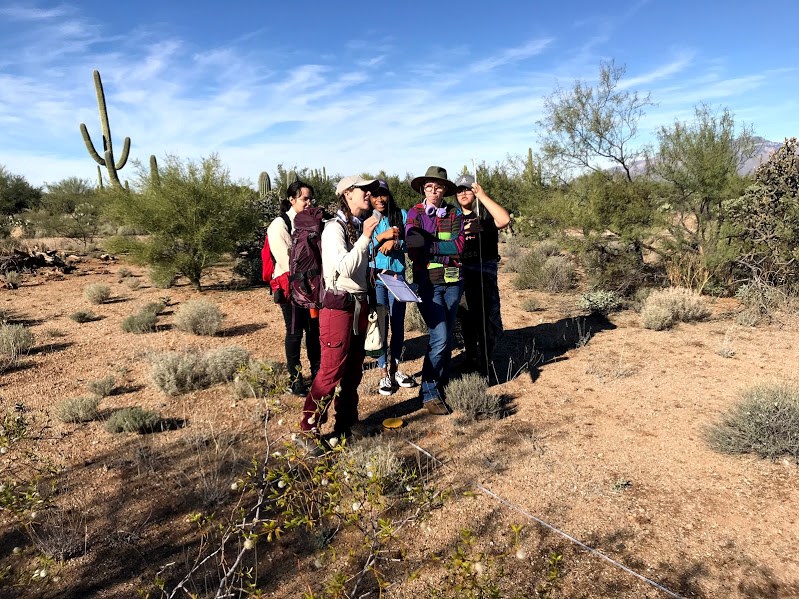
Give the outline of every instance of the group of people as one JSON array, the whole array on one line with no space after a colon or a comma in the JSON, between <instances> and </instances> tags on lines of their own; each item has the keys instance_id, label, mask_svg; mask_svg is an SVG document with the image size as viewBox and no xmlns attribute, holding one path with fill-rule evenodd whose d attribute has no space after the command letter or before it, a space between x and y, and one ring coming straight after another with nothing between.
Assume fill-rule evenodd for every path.
<instances>
[{"instance_id":1,"label":"group of people","mask_svg":"<svg viewBox=\"0 0 799 599\"><path fill-rule=\"evenodd\" d=\"M321 427L326 421L331 402L335 410L334 436L364 435L358 412L359 391L365 358L364 343L370 307L381 306L383 341L377 364L381 371L379 394L390 395L399 387L416 387L416 379L400 369L404 343L405 303L397 299L383 282L388 277L411 282L420 300L418 307L430 333L419 385L421 405L434 415L450 414L444 391L450 378L450 364L456 320L460 310L464 322L465 368L488 375L494 348L502 330L497 280L498 232L509 224L509 212L489 197L472 175L464 174L452 183L443 167L431 166L424 175L413 179L410 186L421 195L419 202L406 211L397 206L387 182L352 176L342 178L337 185L338 211L325 222L321 237L323 292L318 318L314 311L289 303L281 304L286 329L285 352L293 393L305 396L298 441L314 454L322 450ZM298 180L290 185L279 216L268 227L267 236L274 259L274 276L288 272L292 224L296 215L313 204L313 187ZM300 352L303 334L311 373L309 387L301 375ZM408 277L406 257L411 262L412 278ZM455 196L454 204L444 200Z\"/></svg>"}]
</instances>

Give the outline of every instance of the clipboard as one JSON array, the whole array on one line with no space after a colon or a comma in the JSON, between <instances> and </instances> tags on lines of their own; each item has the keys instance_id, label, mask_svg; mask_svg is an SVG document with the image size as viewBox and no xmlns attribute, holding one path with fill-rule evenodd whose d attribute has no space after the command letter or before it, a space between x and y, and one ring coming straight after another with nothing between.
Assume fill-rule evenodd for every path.
<instances>
[{"instance_id":1,"label":"clipboard","mask_svg":"<svg viewBox=\"0 0 799 599\"><path fill-rule=\"evenodd\" d=\"M378 277L395 298L397 300L403 302L409 302L420 303L422 300L405 281L389 275L384 276L383 273L378 273Z\"/></svg>"}]
</instances>

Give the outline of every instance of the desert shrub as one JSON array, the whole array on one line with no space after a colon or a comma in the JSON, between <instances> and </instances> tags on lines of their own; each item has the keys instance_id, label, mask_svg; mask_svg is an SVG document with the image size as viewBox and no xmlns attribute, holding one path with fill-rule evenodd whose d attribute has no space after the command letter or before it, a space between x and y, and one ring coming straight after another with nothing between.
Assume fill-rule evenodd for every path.
<instances>
[{"instance_id":1,"label":"desert shrub","mask_svg":"<svg viewBox=\"0 0 799 599\"><path fill-rule=\"evenodd\" d=\"M377 436L360 440L357 444L348 447L346 458L347 463L345 467L348 473L355 476L364 483L373 484L378 484L382 490L396 489L400 482L404 481L407 475L403 460L397 448L391 439Z\"/></svg>"},{"instance_id":2,"label":"desert shrub","mask_svg":"<svg viewBox=\"0 0 799 599\"><path fill-rule=\"evenodd\" d=\"M32 348L34 340L33 333L23 325L19 324L6 324L0 324L0 355L8 359L13 360L26 353Z\"/></svg>"},{"instance_id":3,"label":"desert shrub","mask_svg":"<svg viewBox=\"0 0 799 599\"><path fill-rule=\"evenodd\" d=\"M139 288L141 283L140 283L139 279L138 279L134 277L129 277L125 279L125 285L131 290L135 290Z\"/></svg>"},{"instance_id":4,"label":"desert shrub","mask_svg":"<svg viewBox=\"0 0 799 599\"><path fill-rule=\"evenodd\" d=\"M289 390L289 375L284 365L271 361L260 361L251 359L245 364L239 366L234 379L234 394L239 399L251 397L262 398L270 395L281 394Z\"/></svg>"},{"instance_id":5,"label":"desert shrub","mask_svg":"<svg viewBox=\"0 0 799 599\"><path fill-rule=\"evenodd\" d=\"M95 283L87 286L84 290L84 295L89 302L93 304L101 304L107 301L111 295L111 291L109 286L101 283Z\"/></svg>"},{"instance_id":6,"label":"desert shrub","mask_svg":"<svg viewBox=\"0 0 799 599\"><path fill-rule=\"evenodd\" d=\"M222 321L222 315L217 306L211 302L203 299L197 299L188 301L177 309L174 316L174 325L179 330L190 332L196 335L211 336L215 335L220 329Z\"/></svg>"},{"instance_id":7,"label":"desert shrub","mask_svg":"<svg viewBox=\"0 0 799 599\"><path fill-rule=\"evenodd\" d=\"M15 271L8 271L3 274L3 279L6 287L12 289L17 289L21 285L22 281L22 276L19 272Z\"/></svg>"},{"instance_id":8,"label":"desert shrub","mask_svg":"<svg viewBox=\"0 0 799 599\"><path fill-rule=\"evenodd\" d=\"M116 384L115 377L111 375L98 379L87 382L87 389L93 394L101 398L109 396L112 394Z\"/></svg>"},{"instance_id":9,"label":"desert shrub","mask_svg":"<svg viewBox=\"0 0 799 599\"><path fill-rule=\"evenodd\" d=\"M134 432L142 434L156 431L159 427L161 420L160 416L156 412L145 410L139 407L129 407L116 410L112 413L106 422L104 427L106 431L113 433L130 432Z\"/></svg>"},{"instance_id":10,"label":"desert shrub","mask_svg":"<svg viewBox=\"0 0 799 599\"><path fill-rule=\"evenodd\" d=\"M540 279L543 262L541 256L535 253L531 252L518 259L515 264L515 269L516 275L513 280L513 285L518 289L532 289L536 288Z\"/></svg>"},{"instance_id":11,"label":"desert shrub","mask_svg":"<svg viewBox=\"0 0 799 599\"><path fill-rule=\"evenodd\" d=\"M710 312L700 294L688 289L676 287L651 292L645 301L641 312L642 324L645 328L650 328L654 330L662 330L677 322L690 322L703 320L709 317ZM661 322L664 326L657 328Z\"/></svg>"},{"instance_id":12,"label":"desert shrub","mask_svg":"<svg viewBox=\"0 0 799 599\"><path fill-rule=\"evenodd\" d=\"M582 310L595 314L599 314L606 315L612 312L617 311L622 308L622 297L617 293L612 291L602 290L594 290L583 294L578 301L578 307Z\"/></svg>"},{"instance_id":13,"label":"desert shrub","mask_svg":"<svg viewBox=\"0 0 799 599\"><path fill-rule=\"evenodd\" d=\"M132 271L126 267L121 267L118 271L117 275L120 281L127 278L132 277L133 275Z\"/></svg>"},{"instance_id":14,"label":"desert shrub","mask_svg":"<svg viewBox=\"0 0 799 599\"><path fill-rule=\"evenodd\" d=\"M54 411L57 418L62 422L75 423L87 422L96 419L98 412L98 408L101 398L96 395L66 399L55 404Z\"/></svg>"},{"instance_id":15,"label":"desert shrub","mask_svg":"<svg viewBox=\"0 0 799 599\"><path fill-rule=\"evenodd\" d=\"M671 310L666 307L658 305L648 305L644 304L640 314L642 327L657 331L665 330L671 328L675 322L674 317Z\"/></svg>"},{"instance_id":16,"label":"desert shrub","mask_svg":"<svg viewBox=\"0 0 799 599\"><path fill-rule=\"evenodd\" d=\"M417 303L408 303L405 316L405 327L407 331L415 331L426 332L427 328Z\"/></svg>"},{"instance_id":17,"label":"desert shrub","mask_svg":"<svg viewBox=\"0 0 799 599\"><path fill-rule=\"evenodd\" d=\"M168 352L156 355L151 358L151 377L155 385L163 392L169 395L176 395L194 390L206 388L215 384L233 379L239 367L248 363L249 359L249 353L241 348L235 347L228 347L217 350L212 350L204 353L194 350Z\"/></svg>"},{"instance_id":18,"label":"desert shrub","mask_svg":"<svg viewBox=\"0 0 799 599\"><path fill-rule=\"evenodd\" d=\"M152 332L156 331L157 318L158 316L156 312L142 310L138 313L125 317L121 324L123 331L133 333L140 334Z\"/></svg>"},{"instance_id":19,"label":"desert shrub","mask_svg":"<svg viewBox=\"0 0 799 599\"><path fill-rule=\"evenodd\" d=\"M74 321L78 323L85 323L94 321L98 320L98 316L90 310L79 310L69 315L69 318Z\"/></svg>"},{"instance_id":20,"label":"desert shrub","mask_svg":"<svg viewBox=\"0 0 799 599\"><path fill-rule=\"evenodd\" d=\"M743 392L739 403L724 415L720 422L710 427L706 433L706 439L715 450L730 454L753 453L764 458L772 459L788 455L799 462L799 388L790 384L778 383L757 385Z\"/></svg>"},{"instance_id":21,"label":"desert shrub","mask_svg":"<svg viewBox=\"0 0 799 599\"><path fill-rule=\"evenodd\" d=\"M153 286L160 289L167 289L171 287L175 284L176 274L174 270L166 267L152 267L148 273L149 279Z\"/></svg>"},{"instance_id":22,"label":"desert shrub","mask_svg":"<svg viewBox=\"0 0 799 599\"><path fill-rule=\"evenodd\" d=\"M521 302L521 307L524 311L528 312L532 312L536 311L540 309L540 305L539 301L534 298L526 298Z\"/></svg>"},{"instance_id":23,"label":"desert shrub","mask_svg":"<svg viewBox=\"0 0 799 599\"><path fill-rule=\"evenodd\" d=\"M538 283L538 287L547 291L554 292L561 292L570 289L574 286L576 278L576 274L574 266L566 257L560 256L549 256L544 262L541 269L540 280Z\"/></svg>"},{"instance_id":24,"label":"desert shrub","mask_svg":"<svg viewBox=\"0 0 799 599\"><path fill-rule=\"evenodd\" d=\"M556 241L549 239L541 241L534 246L532 251L543 259L554 256L560 255L561 251L560 245Z\"/></svg>"},{"instance_id":25,"label":"desert shrub","mask_svg":"<svg viewBox=\"0 0 799 599\"><path fill-rule=\"evenodd\" d=\"M445 394L448 404L455 410L463 413L470 418L475 419L482 417L497 418L501 416L503 411L503 404L500 396L488 392L488 381L477 373L470 373L449 383L446 388Z\"/></svg>"}]
</instances>

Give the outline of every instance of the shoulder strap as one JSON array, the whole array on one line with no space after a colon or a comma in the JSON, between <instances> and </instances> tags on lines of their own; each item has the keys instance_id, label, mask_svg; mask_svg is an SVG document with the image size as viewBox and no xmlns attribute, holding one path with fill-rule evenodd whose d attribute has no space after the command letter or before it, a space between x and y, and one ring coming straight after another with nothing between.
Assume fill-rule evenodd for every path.
<instances>
[{"instance_id":1,"label":"shoulder strap","mask_svg":"<svg viewBox=\"0 0 799 599\"><path fill-rule=\"evenodd\" d=\"M284 221L289 234L290 236L292 232L292 227L291 220L287 213L283 212L285 213L281 213L281 217Z\"/></svg>"}]
</instances>

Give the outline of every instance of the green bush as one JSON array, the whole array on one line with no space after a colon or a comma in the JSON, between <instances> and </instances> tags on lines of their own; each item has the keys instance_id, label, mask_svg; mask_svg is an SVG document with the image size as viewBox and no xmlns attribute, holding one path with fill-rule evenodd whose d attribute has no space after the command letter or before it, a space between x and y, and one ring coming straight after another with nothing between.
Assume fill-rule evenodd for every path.
<instances>
[{"instance_id":1,"label":"green bush","mask_svg":"<svg viewBox=\"0 0 799 599\"><path fill-rule=\"evenodd\" d=\"M98 412L98 408L101 398L96 395L85 397L78 397L64 400L55 404L54 409L56 417L62 422L75 423L79 423L91 421L97 418Z\"/></svg>"},{"instance_id":2,"label":"green bush","mask_svg":"<svg viewBox=\"0 0 799 599\"><path fill-rule=\"evenodd\" d=\"M661 330L668 327L677 322L690 322L704 320L710 316L710 311L706 305L704 300L700 294L689 289L676 287L660 290L656 290L649 294L644 303L641 314L643 327L655 330ZM660 328L646 324L666 323L666 313L670 316L670 323Z\"/></svg>"},{"instance_id":3,"label":"green bush","mask_svg":"<svg viewBox=\"0 0 799 599\"><path fill-rule=\"evenodd\" d=\"M533 312L541 309L540 302L534 298L526 298L521 302L521 307L524 311L529 312Z\"/></svg>"},{"instance_id":4,"label":"green bush","mask_svg":"<svg viewBox=\"0 0 799 599\"><path fill-rule=\"evenodd\" d=\"M246 350L236 347L226 347L218 350L212 350L204 353L194 350L176 351L159 354L151 357L151 377L155 385L163 392L169 395L176 395L194 390L206 388L215 384L232 380L239 368L249 363L249 354Z\"/></svg>"},{"instance_id":5,"label":"green bush","mask_svg":"<svg viewBox=\"0 0 799 599\"><path fill-rule=\"evenodd\" d=\"M501 417L503 413L503 402L500 396L488 392L488 381L482 376L475 373L469 373L458 379L452 380L446 387L445 394L447 403L455 410L463 413L471 419L476 419L480 417L497 418Z\"/></svg>"},{"instance_id":6,"label":"green bush","mask_svg":"<svg viewBox=\"0 0 799 599\"><path fill-rule=\"evenodd\" d=\"M78 323L85 323L94 321L100 319L97 315L90 310L80 310L70 314L69 318L74 321Z\"/></svg>"},{"instance_id":7,"label":"green bush","mask_svg":"<svg viewBox=\"0 0 799 599\"><path fill-rule=\"evenodd\" d=\"M87 389L93 394L101 398L109 396L113 393L116 383L114 376L109 375L100 379L92 380L87 383Z\"/></svg>"},{"instance_id":8,"label":"green bush","mask_svg":"<svg viewBox=\"0 0 799 599\"><path fill-rule=\"evenodd\" d=\"M89 302L93 304L101 304L107 301L111 295L111 291L109 286L101 283L95 283L87 286L84 291L84 295Z\"/></svg>"},{"instance_id":9,"label":"green bush","mask_svg":"<svg viewBox=\"0 0 799 599\"><path fill-rule=\"evenodd\" d=\"M583 294L578 301L578 306L581 310L596 314L606 315L612 312L620 310L622 306L622 297L617 293L612 291L602 290L595 290Z\"/></svg>"},{"instance_id":10,"label":"green bush","mask_svg":"<svg viewBox=\"0 0 799 599\"><path fill-rule=\"evenodd\" d=\"M129 407L114 411L106 422L104 428L110 433L133 432L142 434L156 431L160 428L161 418L157 413L143 409L139 407Z\"/></svg>"},{"instance_id":11,"label":"green bush","mask_svg":"<svg viewBox=\"0 0 799 599\"><path fill-rule=\"evenodd\" d=\"M289 375L284 365L270 361L259 361L250 359L246 364L240 365L234 379L234 392L237 399L250 398L260 398L285 393L289 388Z\"/></svg>"},{"instance_id":12,"label":"green bush","mask_svg":"<svg viewBox=\"0 0 799 599\"><path fill-rule=\"evenodd\" d=\"M742 393L740 402L723 416L721 422L710 427L706 433L706 439L715 450L730 454L753 453L764 458L774 459L783 456L789 456L799 462L799 388L790 384L781 383L758 385Z\"/></svg>"},{"instance_id":13,"label":"green bush","mask_svg":"<svg viewBox=\"0 0 799 599\"><path fill-rule=\"evenodd\" d=\"M123 331L133 333L140 334L152 332L156 331L157 317L157 313L149 311L141 311L139 313L125 317L121 324Z\"/></svg>"},{"instance_id":14,"label":"green bush","mask_svg":"<svg viewBox=\"0 0 799 599\"><path fill-rule=\"evenodd\" d=\"M217 306L211 302L203 299L195 299L182 304L176 311L174 317L174 325L179 330L190 332L196 335L209 336L213 336L220 330L223 317Z\"/></svg>"}]
</instances>

